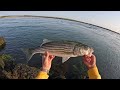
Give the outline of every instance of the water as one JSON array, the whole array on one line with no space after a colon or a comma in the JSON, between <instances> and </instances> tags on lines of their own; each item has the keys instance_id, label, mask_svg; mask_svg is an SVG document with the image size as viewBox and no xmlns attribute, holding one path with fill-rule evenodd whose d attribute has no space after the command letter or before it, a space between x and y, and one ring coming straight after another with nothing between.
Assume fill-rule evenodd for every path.
<instances>
[{"instance_id":1,"label":"water","mask_svg":"<svg viewBox=\"0 0 120 90\"><path fill-rule=\"evenodd\" d=\"M72 21L61 19L50 18L36 17L18 17L14 18L1 18L0 21L0 36L4 36L7 42L7 44L4 50L1 52L0 53L6 53L12 55L17 62L20 63L25 63L25 56L23 52L22 52L20 48L35 48L39 46L44 38L51 40L69 40L81 42L88 45L93 47L95 51L94 54L96 55L97 59L97 65L102 78L107 79L119 79L120 77L120 35L102 28L90 25L83 23ZM71 64L69 65L76 64L82 61L82 58L80 57L78 58L71 58L68 62ZM32 64L35 65L39 65L40 61L39 63L40 58L39 55L38 56L34 56L31 61Z\"/></svg>"}]
</instances>

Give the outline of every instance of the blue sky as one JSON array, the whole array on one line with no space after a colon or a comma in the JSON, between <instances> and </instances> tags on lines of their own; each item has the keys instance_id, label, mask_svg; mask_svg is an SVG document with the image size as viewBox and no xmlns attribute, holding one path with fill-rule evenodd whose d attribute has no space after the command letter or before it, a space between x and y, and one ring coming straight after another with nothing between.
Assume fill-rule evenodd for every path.
<instances>
[{"instance_id":1,"label":"blue sky","mask_svg":"<svg viewBox=\"0 0 120 90\"><path fill-rule=\"evenodd\" d=\"M9 15L31 15L44 16L48 16L68 18L77 20L93 24L107 28L120 33L120 11L0 11L0 16Z\"/></svg>"}]
</instances>

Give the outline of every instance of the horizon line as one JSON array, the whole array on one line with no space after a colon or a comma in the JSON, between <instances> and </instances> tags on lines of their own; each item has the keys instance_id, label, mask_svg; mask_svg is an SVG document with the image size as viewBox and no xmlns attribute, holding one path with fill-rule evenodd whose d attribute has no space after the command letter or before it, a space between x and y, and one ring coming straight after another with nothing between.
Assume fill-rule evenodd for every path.
<instances>
[{"instance_id":1,"label":"horizon line","mask_svg":"<svg viewBox=\"0 0 120 90\"><path fill-rule=\"evenodd\" d=\"M94 26L107 30L115 33L120 35L120 33L118 32L113 31L112 29L107 29L109 28L104 27L94 24L89 23L82 21L77 20L69 18L59 17L50 16L46 16L32 15L3 15L5 16L0 16L0 20L2 18L9 18L22 17L38 17L49 18L60 19L72 21L78 22L90 25Z\"/></svg>"}]
</instances>

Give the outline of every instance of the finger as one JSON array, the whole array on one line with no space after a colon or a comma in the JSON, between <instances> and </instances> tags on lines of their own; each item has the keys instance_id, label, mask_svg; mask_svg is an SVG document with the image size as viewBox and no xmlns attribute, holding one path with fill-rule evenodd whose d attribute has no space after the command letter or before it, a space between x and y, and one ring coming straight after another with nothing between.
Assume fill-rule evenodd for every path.
<instances>
[{"instance_id":1,"label":"finger","mask_svg":"<svg viewBox=\"0 0 120 90\"><path fill-rule=\"evenodd\" d=\"M85 56L84 55L83 60L84 60L88 62L90 62L91 59L89 58L91 57Z\"/></svg>"},{"instance_id":2,"label":"finger","mask_svg":"<svg viewBox=\"0 0 120 90\"><path fill-rule=\"evenodd\" d=\"M96 59L95 55L93 53L91 56L92 59Z\"/></svg>"},{"instance_id":3,"label":"finger","mask_svg":"<svg viewBox=\"0 0 120 90\"><path fill-rule=\"evenodd\" d=\"M49 52L47 50L45 53L47 57L49 56Z\"/></svg>"},{"instance_id":4,"label":"finger","mask_svg":"<svg viewBox=\"0 0 120 90\"><path fill-rule=\"evenodd\" d=\"M84 54L83 59L86 59L87 57L87 55L85 55Z\"/></svg>"},{"instance_id":5,"label":"finger","mask_svg":"<svg viewBox=\"0 0 120 90\"><path fill-rule=\"evenodd\" d=\"M91 57L91 63L90 61L91 65L95 65L96 63L96 58L93 54Z\"/></svg>"},{"instance_id":6,"label":"finger","mask_svg":"<svg viewBox=\"0 0 120 90\"><path fill-rule=\"evenodd\" d=\"M92 55L91 58L92 61L96 62L96 58L95 55Z\"/></svg>"},{"instance_id":7,"label":"finger","mask_svg":"<svg viewBox=\"0 0 120 90\"><path fill-rule=\"evenodd\" d=\"M88 56L86 55L84 55L84 58L88 58Z\"/></svg>"},{"instance_id":8,"label":"finger","mask_svg":"<svg viewBox=\"0 0 120 90\"><path fill-rule=\"evenodd\" d=\"M42 55L42 63L46 60L48 59L49 54L50 53L46 52Z\"/></svg>"},{"instance_id":9,"label":"finger","mask_svg":"<svg viewBox=\"0 0 120 90\"><path fill-rule=\"evenodd\" d=\"M86 60L86 56L83 57L83 62L88 62Z\"/></svg>"},{"instance_id":10,"label":"finger","mask_svg":"<svg viewBox=\"0 0 120 90\"><path fill-rule=\"evenodd\" d=\"M56 58L54 57L56 56L52 55L51 59Z\"/></svg>"},{"instance_id":11,"label":"finger","mask_svg":"<svg viewBox=\"0 0 120 90\"><path fill-rule=\"evenodd\" d=\"M50 58L50 60L53 60L55 56L53 55L51 55Z\"/></svg>"},{"instance_id":12,"label":"finger","mask_svg":"<svg viewBox=\"0 0 120 90\"><path fill-rule=\"evenodd\" d=\"M85 65L89 66L89 63L87 61L83 61Z\"/></svg>"},{"instance_id":13,"label":"finger","mask_svg":"<svg viewBox=\"0 0 120 90\"><path fill-rule=\"evenodd\" d=\"M87 60L86 56L83 57L83 62L85 62L85 63L89 61Z\"/></svg>"},{"instance_id":14,"label":"finger","mask_svg":"<svg viewBox=\"0 0 120 90\"><path fill-rule=\"evenodd\" d=\"M49 57L49 52L46 51L43 56L45 58L43 59L48 59Z\"/></svg>"}]
</instances>

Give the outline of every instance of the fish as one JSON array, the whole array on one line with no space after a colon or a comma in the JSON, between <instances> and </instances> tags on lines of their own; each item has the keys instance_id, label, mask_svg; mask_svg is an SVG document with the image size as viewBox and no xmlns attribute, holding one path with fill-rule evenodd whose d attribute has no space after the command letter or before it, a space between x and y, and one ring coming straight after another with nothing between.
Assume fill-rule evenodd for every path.
<instances>
[{"instance_id":1,"label":"fish","mask_svg":"<svg viewBox=\"0 0 120 90\"><path fill-rule=\"evenodd\" d=\"M29 61L32 57L34 55L38 53L43 54L47 51L52 55L59 57L62 57L62 63L66 62L70 57L75 57L82 56L86 55L91 56L94 51L95 50L91 47L87 45L80 42L72 41L64 40L58 41L54 41L46 39L43 39L43 43L38 47L34 49L22 49L24 48L20 49L26 54L27 62L29 62Z\"/></svg>"}]
</instances>

